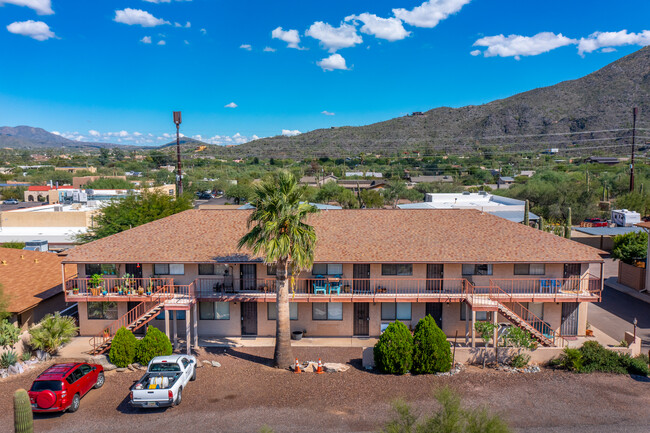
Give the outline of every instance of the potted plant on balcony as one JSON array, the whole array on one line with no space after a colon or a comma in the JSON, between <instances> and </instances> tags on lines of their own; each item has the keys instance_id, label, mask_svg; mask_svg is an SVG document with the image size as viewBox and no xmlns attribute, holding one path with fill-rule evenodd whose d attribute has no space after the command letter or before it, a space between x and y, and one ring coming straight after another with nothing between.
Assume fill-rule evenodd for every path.
<instances>
[{"instance_id":1,"label":"potted plant on balcony","mask_svg":"<svg viewBox=\"0 0 650 433\"><path fill-rule=\"evenodd\" d=\"M140 287L138 289L138 295L142 296L144 293L144 288Z\"/></svg>"},{"instance_id":2,"label":"potted plant on balcony","mask_svg":"<svg viewBox=\"0 0 650 433\"><path fill-rule=\"evenodd\" d=\"M99 274L93 274L89 281L90 290L93 296L98 296L100 292L100 288L102 285L103 279L101 275Z\"/></svg>"},{"instance_id":3,"label":"potted plant on balcony","mask_svg":"<svg viewBox=\"0 0 650 433\"><path fill-rule=\"evenodd\" d=\"M74 287L72 290L72 294L74 295L78 295L79 293L79 289L78 287Z\"/></svg>"}]
</instances>

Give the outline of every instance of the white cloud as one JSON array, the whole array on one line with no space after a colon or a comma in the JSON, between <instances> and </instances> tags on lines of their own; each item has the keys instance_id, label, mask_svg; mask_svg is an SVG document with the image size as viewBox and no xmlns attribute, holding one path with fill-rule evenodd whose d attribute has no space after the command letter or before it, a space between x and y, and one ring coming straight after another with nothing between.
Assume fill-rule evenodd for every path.
<instances>
[{"instance_id":1,"label":"white cloud","mask_svg":"<svg viewBox=\"0 0 650 433\"><path fill-rule=\"evenodd\" d=\"M253 140L259 139L258 135L253 135L249 137L241 135L239 132L231 136L223 135L215 135L209 138L201 139L206 143L218 145L237 145L241 144L246 143Z\"/></svg>"},{"instance_id":2,"label":"white cloud","mask_svg":"<svg viewBox=\"0 0 650 433\"><path fill-rule=\"evenodd\" d=\"M325 110L320 113L327 116L334 116L335 114L335 113L327 111L328 110Z\"/></svg>"},{"instance_id":3,"label":"white cloud","mask_svg":"<svg viewBox=\"0 0 650 433\"><path fill-rule=\"evenodd\" d=\"M551 32L541 32L531 37L518 35L511 35L507 36L501 35L491 36L482 38L476 41L473 46L488 47L484 52L485 57L501 56L502 57L515 57L518 61L521 56L528 56L541 54L563 46L574 44L578 41L564 36L561 34L555 34Z\"/></svg>"},{"instance_id":4,"label":"white cloud","mask_svg":"<svg viewBox=\"0 0 650 433\"><path fill-rule=\"evenodd\" d=\"M181 28L179 27L187 28L191 28L191 24L188 20L185 25L181 24L182 23L176 22L174 23L174 27Z\"/></svg>"},{"instance_id":5,"label":"white cloud","mask_svg":"<svg viewBox=\"0 0 650 433\"><path fill-rule=\"evenodd\" d=\"M44 41L51 38L55 38L56 36L45 22L29 20L28 21L18 22L14 22L8 25L7 30L12 33L20 35L27 36L39 41Z\"/></svg>"},{"instance_id":6,"label":"white cloud","mask_svg":"<svg viewBox=\"0 0 650 433\"><path fill-rule=\"evenodd\" d=\"M360 21L364 23L360 30L364 33L372 35L378 38L390 41L402 40L410 35L410 32L405 30L400 19L396 18L382 18L370 13L363 13L359 15L352 15L345 18L345 21Z\"/></svg>"},{"instance_id":7,"label":"white cloud","mask_svg":"<svg viewBox=\"0 0 650 433\"><path fill-rule=\"evenodd\" d=\"M597 32L593 33L586 38L581 38L578 43L578 52L581 57L585 53L590 53L601 48L608 48L629 45L636 45L645 46L650 45L650 30L645 30L638 33L628 33L627 30L622 30L617 32ZM604 52L611 52L609 51L603 51Z\"/></svg>"},{"instance_id":8,"label":"white cloud","mask_svg":"<svg viewBox=\"0 0 650 433\"><path fill-rule=\"evenodd\" d=\"M145 44L150 44L152 43L152 39L151 36L145 36L139 41Z\"/></svg>"},{"instance_id":9,"label":"white cloud","mask_svg":"<svg viewBox=\"0 0 650 433\"><path fill-rule=\"evenodd\" d=\"M364 41L362 39L358 34L355 26L343 23L338 27L334 27L327 23L319 21L312 24L304 34L318 40L319 40L321 45L332 53L336 52L338 49L351 47Z\"/></svg>"},{"instance_id":10,"label":"white cloud","mask_svg":"<svg viewBox=\"0 0 650 433\"><path fill-rule=\"evenodd\" d=\"M273 30L271 34L273 39L278 39L283 41L287 43L289 48L301 49L299 45L301 40L298 31L292 29L285 31L282 27L278 27Z\"/></svg>"},{"instance_id":11,"label":"white cloud","mask_svg":"<svg viewBox=\"0 0 650 433\"><path fill-rule=\"evenodd\" d=\"M236 108L239 106L236 103L232 102L230 103L225 105L224 108Z\"/></svg>"},{"instance_id":12,"label":"white cloud","mask_svg":"<svg viewBox=\"0 0 650 433\"><path fill-rule=\"evenodd\" d=\"M157 44L157 45L162 46L166 45L166 41L164 40L160 40Z\"/></svg>"},{"instance_id":13,"label":"white cloud","mask_svg":"<svg viewBox=\"0 0 650 433\"><path fill-rule=\"evenodd\" d=\"M171 3L172 0L143 0L143 1L156 4L167 3ZM192 1L190 0L174 0L177 1L181 2L184 1Z\"/></svg>"},{"instance_id":14,"label":"white cloud","mask_svg":"<svg viewBox=\"0 0 650 433\"><path fill-rule=\"evenodd\" d=\"M317 62L317 65L321 67L324 71L330 71L338 69L339 70L347 70L346 62L344 58L339 54L332 54L332 55Z\"/></svg>"},{"instance_id":15,"label":"white cloud","mask_svg":"<svg viewBox=\"0 0 650 433\"><path fill-rule=\"evenodd\" d=\"M262 50L265 52L276 52L276 49L267 46Z\"/></svg>"},{"instance_id":16,"label":"white cloud","mask_svg":"<svg viewBox=\"0 0 650 433\"><path fill-rule=\"evenodd\" d=\"M238 48L243 49L249 51L253 50L252 49L252 46L249 44L243 44Z\"/></svg>"},{"instance_id":17,"label":"white cloud","mask_svg":"<svg viewBox=\"0 0 650 433\"><path fill-rule=\"evenodd\" d=\"M153 27L161 25L170 24L168 21L155 17L148 12L138 9L127 8L123 10L115 10L116 14L114 20L116 22L123 23L129 25L140 25L144 27Z\"/></svg>"},{"instance_id":18,"label":"white cloud","mask_svg":"<svg viewBox=\"0 0 650 433\"><path fill-rule=\"evenodd\" d=\"M95 130L90 130L88 131L89 135L90 135L94 137L98 137L102 135L97 131Z\"/></svg>"},{"instance_id":19,"label":"white cloud","mask_svg":"<svg viewBox=\"0 0 650 433\"><path fill-rule=\"evenodd\" d=\"M470 55L475 56L477 56L481 54L482 53L481 51L477 49L478 50L474 50L470 52Z\"/></svg>"},{"instance_id":20,"label":"white cloud","mask_svg":"<svg viewBox=\"0 0 650 433\"><path fill-rule=\"evenodd\" d=\"M206 35L207 34L207 30L205 28L201 28L200 31L203 35Z\"/></svg>"},{"instance_id":21,"label":"white cloud","mask_svg":"<svg viewBox=\"0 0 650 433\"><path fill-rule=\"evenodd\" d=\"M59 136L61 136L61 133L58 131L51 131L52 134Z\"/></svg>"},{"instance_id":22,"label":"white cloud","mask_svg":"<svg viewBox=\"0 0 650 433\"><path fill-rule=\"evenodd\" d=\"M185 28L191 28L191 22L187 21L185 25Z\"/></svg>"},{"instance_id":23,"label":"white cloud","mask_svg":"<svg viewBox=\"0 0 650 433\"><path fill-rule=\"evenodd\" d=\"M295 136L300 134L302 133L298 130L292 130L282 129L282 131L281 135L286 136Z\"/></svg>"},{"instance_id":24,"label":"white cloud","mask_svg":"<svg viewBox=\"0 0 650 433\"><path fill-rule=\"evenodd\" d=\"M394 16L409 24L416 27L433 28L441 21L445 19L449 16L461 10L464 5L468 4L472 0L429 0L409 11L403 8L393 9Z\"/></svg>"},{"instance_id":25,"label":"white cloud","mask_svg":"<svg viewBox=\"0 0 650 433\"><path fill-rule=\"evenodd\" d=\"M617 50L615 48L609 47L608 47L601 49L601 52L604 53L616 52Z\"/></svg>"},{"instance_id":26,"label":"white cloud","mask_svg":"<svg viewBox=\"0 0 650 433\"><path fill-rule=\"evenodd\" d=\"M51 0L0 0L0 6L4 4L10 4L18 6L24 6L29 8L35 11L39 15L48 15L55 14L51 7Z\"/></svg>"}]
</instances>

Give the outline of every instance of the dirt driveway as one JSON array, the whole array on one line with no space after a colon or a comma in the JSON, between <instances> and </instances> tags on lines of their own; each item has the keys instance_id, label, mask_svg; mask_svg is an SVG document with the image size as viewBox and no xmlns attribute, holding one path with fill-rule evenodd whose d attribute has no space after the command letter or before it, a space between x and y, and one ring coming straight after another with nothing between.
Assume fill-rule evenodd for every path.
<instances>
[{"instance_id":1,"label":"dirt driveway","mask_svg":"<svg viewBox=\"0 0 650 433\"><path fill-rule=\"evenodd\" d=\"M390 415L390 402L401 396L424 413L436 407L430 394L438 387L448 385L459 391L468 405L486 405L504 416L515 430L525 432L647 432L650 425L650 383L625 376L600 374L582 375L544 370L537 374L512 374L471 368L454 377L416 376L385 376L361 370L361 349L303 348L295 349L295 355L302 360L313 360L319 357L328 362L351 362L352 368L347 372L318 375L305 373L297 375L265 366L273 348L249 348L243 349L216 350L210 353L201 353L201 359L218 360L223 366L219 368L205 367L199 369L197 382L191 382L183 394L183 404L166 410L136 411L128 405L129 388L142 372L107 373L105 386L99 390L93 390L82 400L80 410L73 414L36 415L35 432L180 432L184 433L215 432L256 432L266 423L277 432L374 432ZM17 378L0 380L0 431L12 431L12 394L15 389L28 386L42 368Z\"/></svg>"}]
</instances>

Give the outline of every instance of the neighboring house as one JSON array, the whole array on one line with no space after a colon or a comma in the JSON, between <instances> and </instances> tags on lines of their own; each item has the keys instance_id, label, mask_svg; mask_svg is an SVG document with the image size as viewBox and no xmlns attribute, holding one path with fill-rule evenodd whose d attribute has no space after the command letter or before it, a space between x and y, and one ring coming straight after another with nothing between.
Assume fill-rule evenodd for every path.
<instances>
[{"instance_id":1,"label":"neighboring house","mask_svg":"<svg viewBox=\"0 0 650 433\"><path fill-rule=\"evenodd\" d=\"M410 177L410 182L414 185L420 183L434 183L438 182L447 183L453 183L453 177L449 175L432 175L430 176L414 176Z\"/></svg>"},{"instance_id":2,"label":"neighboring house","mask_svg":"<svg viewBox=\"0 0 650 433\"><path fill-rule=\"evenodd\" d=\"M498 187L504 186L508 187L514 184L515 181L513 177L505 176L500 176L497 182Z\"/></svg>"},{"instance_id":3,"label":"neighboring house","mask_svg":"<svg viewBox=\"0 0 650 433\"><path fill-rule=\"evenodd\" d=\"M79 172L85 171L93 173L96 173L97 169L98 168L91 166L87 166L89 167L54 167L55 171L67 171L67 172L75 174Z\"/></svg>"},{"instance_id":4,"label":"neighboring house","mask_svg":"<svg viewBox=\"0 0 650 433\"><path fill-rule=\"evenodd\" d=\"M21 327L26 327L40 321L45 315L66 309L66 303L61 283L62 256L52 253L6 248L0 248L0 284L5 295L9 301L8 311L12 314L9 320ZM68 267L67 272L73 272L74 268Z\"/></svg>"},{"instance_id":5,"label":"neighboring house","mask_svg":"<svg viewBox=\"0 0 650 433\"><path fill-rule=\"evenodd\" d=\"M345 172L345 177L364 177L379 178L383 178L383 174L379 172L375 172L369 171L365 172L361 171L354 171L350 172Z\"/></svg>"},{"instance_id":6,"label":"neighboring house","mask_svg":"<svg viewBox=\"0 0 650 433\"><path fill-rule=\"evenodd\" d=\"M342 180L338 181L338 185L343 187L347 189L350 189L356 192L358 190L369 190L373 189L380 190L384 188L386 184L386 182L382 180L368 179L361 179L359 180Z\"/></svg>"},{"instance_id":7,"label":"neighboring house","mask_svg":"<svg viewBox=\"0 0 650 433\"><path fill-rule=\"evenodd\" d=\"M474 321L486 320L525 327L544 345L562 345L559 336L586 335L587 303L600 301L602 278L589 275L590 264L604 264L599 250L473 209L419 210L330 210L311 216L308 221L317 231L314 268L294 275L291 281L291 331L305 331L309 337L378 337L387 324L398 319L411 328L426 314L432 315L447 336L474 334ZM77 266L76 272L66 274L66 300L79 303L80 335L97 336L99 349L109 349L102 335L106 328L112 337L122 317L130 310L133 322L153 324L174 337L180 334L196 346L199 338L275 335L275 268L247 250L237 249L238 240L246 233L250 211L188 210L70 250L63 263ZM101 283L95 286L88 278L95 274L103 274Z\"/></svg>"},{"instance_id":8,"label":"neighboring house","mask_svg":"<svg viewBox=\"0 0 650 433\"><path fill-rule=\"evenodd\" d=\"M519 174L519 176L533 177L536 171L534 170L522 170Z\"/></svg>"},{"instance_id":9,"label":"neighboring house","mask_svg":"<svg viewBox=\"0 0 650 433\"><path fill-rule=\"evenodd\" d=\"M429 193L425 194L425 202L418 203L398 204L398 209L474 209L492 214L511 221L520 223L524 221L525 207L525 201L490 194L486 192L481 192L475 193L466 192L462 193ZM538 221L539 217L535 214L529 211L529 221Z\"/></svg>"},{"instance_id":10,"label":"neighboring house","mask_svg":"<svg viewBox=\"0 0 650 433\"><path fill-rule=\"evenodd\" d=\"M598 157L592 156L584 160L588 163L593 163L609 165L615 165L619 163L620 161L618 158L614 157Z\"/></svg>"},{"instance_id":11,"label":"neighboring house","mask_svg":"<svg viewBox=\"0 0 650 433\"><path fill-rule=\"evenodd\" d=\"M338 182L338 178L332 174L322 176L304 176L300 179L300 183L312 187L319 187L323 185L328 182Z\"/></svg>"}]
</instances>

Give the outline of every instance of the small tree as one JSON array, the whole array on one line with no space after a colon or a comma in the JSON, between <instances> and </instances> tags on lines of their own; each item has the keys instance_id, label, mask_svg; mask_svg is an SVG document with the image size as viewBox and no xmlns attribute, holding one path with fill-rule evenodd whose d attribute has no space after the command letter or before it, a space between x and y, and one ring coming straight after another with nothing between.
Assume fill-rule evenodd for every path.
<instances>
[{"instance_id":1,"label":"small tree","mask_svg":"<svg viewBox=\"0 0 650 433\"><path fill-rule=\"evenodd\" d=\"M149 325L145 337L138 341L136 346L135 357L138 362L143 365L147 365L155 356L162 356L171 355L173 351L172 345L168 337L158 329Z\"/></svg>"},{"instance_id":2,"label":"small tree","mask_svg":"<svg viewBox=\"0 0 650 433\"><path fill-rule=\"evenodd\" d=\"M8 322L7 320L0 320L0 345L4 349L13 348L20 338L20 329L13 324Z\"/></svg>"},{"instance_id":3,"label":"small tree","mask_svg":"<svg viewBox=\"0 0 650 433\"><path fill-rule=\"evenodd\" d=\"M2 244L3 249L4 248L21 249L21 250L25 247L25 243L24 242L16 241L10 241Z\"/></svg>"},{"instance_id":4,"label":"small tree","mask_svg":"<svg viewBox=\"0 0 650 433\"><path fill-rule=\"evenodd\" d=\"M117 332L111 343L111 348L109 354L110 362L119 367L126 367L130 364L132 364L135 358L136 348L138 341L131 331L122 326Z\"/></svg>"},{"instance_id":5,"label":"small tree","mask_svg":"<svg viewBox=\"0 0 650 433\"><path fill-rule=\"evenodd\" d=\"M77 335L78 328L75 324L74 318L70 317L63 317L58 312L53 315L48 315L39 322L39 325L32 327L29 331L31 338L30 343L33 348L43 350L51 354L55 354L60 346L69 342L73 337Z\"/></svg>"},{"instance_id":6,"label":"small tree","mask_svg":"<svg viewBox=\"0 0 650 433\"><path fill-rule=\"evenodd\" d=\"M628 264L632 264L637 260L646 259L647 253L648 233L644 231L641 232L632 232L615 236L613 239L612 257Z\"/></svg>"},{"instance_id":7,"label":"small tree","mask_svg":"<svg viewBox=\"0 0 650 433\"><path fill-rule=\"evenodd\" d=\"M445 372L451 369L452 358L450 346L443 331L438 327L434 319L428 315L420 320L416 326L413 339L414 350L413 355L413 365L411 371L418 374Z\"/></svg>"},{"instance_id":8,"label":"small tree","mask_svg":"<svg viewBox=\"0 0 650 433\"><path fill-rule=\"evenodd\" d=\"M475 322L474 326L476 331L483 340L485 345L483 360L483 367L485 367L487 356L487 346L489 342L492 339L495 329L499 326L491 322L484 321ZM498 359L497 362L498 365Z\"/></svg>"},{"instance_id":9,"label":"small tree","mask_svg":"<svg viewBox=\"0 0 650 433\"><path fill-rule=\"evenodd\" d=\"M396 374L403 374L409 371L412 365L413 349L413 337L407 327L401 321L397 321L390 324L383 333L374 347L374 358L375 364L379 370L385 373Z\"/></svg>"},{"instance_id":10,"label":"small tree","mask_svg":"<svg viewBox=\"0 0 650 433\"><path fill-rule=\"evenodd\" d=\"M515 326L511 326L507 331L503 337L504 345L511 345L517 349L517 355L521 354L521 349L529 349L531 350L537 347L537 342L533 338L529 332L525 330Z\"/></svg>"}]
</instances>

